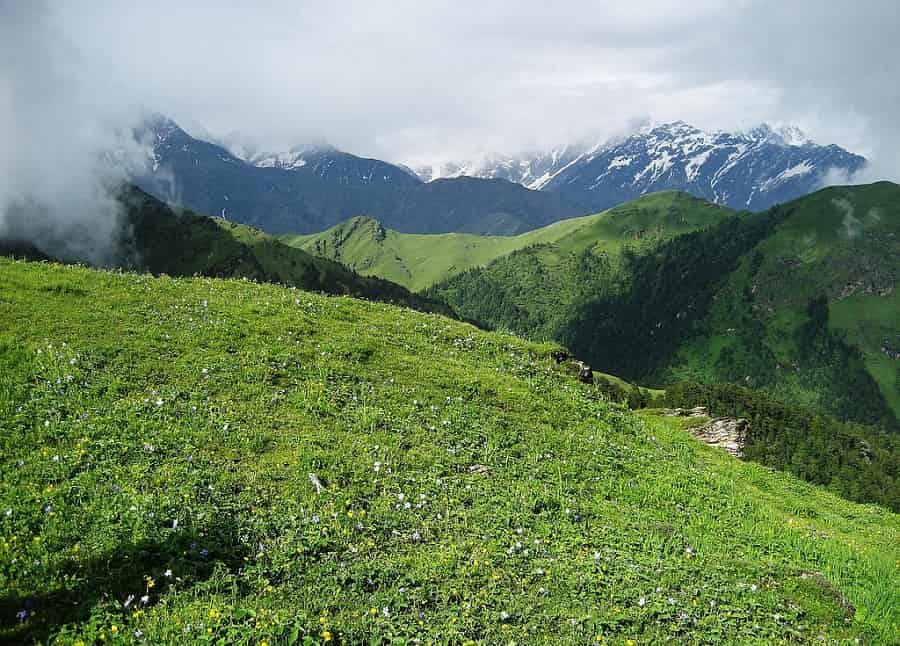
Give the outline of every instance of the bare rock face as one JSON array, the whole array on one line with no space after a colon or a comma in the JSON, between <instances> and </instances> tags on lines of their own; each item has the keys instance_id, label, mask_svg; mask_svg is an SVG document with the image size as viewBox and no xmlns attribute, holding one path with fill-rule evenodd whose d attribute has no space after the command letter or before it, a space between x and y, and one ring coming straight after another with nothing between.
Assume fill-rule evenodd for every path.
<instances>
[{"instance_id":1,"label":"bare rock face","mask_svg":"<svg viewBox=\"0 0 900 646\"><path fill-rule=\"evenodd\" d=\"M706 423L688 429L691 434L709 445L721 448L737 458L741 458L750 427L748 421L740 418L722 417L710 418ZM702 405L689 409L678 408L666 410L664 415L677 417L700 418L710 417L708 409Z\"/></svg>"},{"instance_id":2,"label":"bare rock face","mask_svg":"<svg viewBox=\"0 0 900 646\"><path fill-rule=\"evenodd\" d=\"M749 429L749 424L746 419L724 417L720 418L714 418L701 426L689 429L692 434L709 445L721 448L737 458L741 458Z\"/></svg>"}]
</instances>

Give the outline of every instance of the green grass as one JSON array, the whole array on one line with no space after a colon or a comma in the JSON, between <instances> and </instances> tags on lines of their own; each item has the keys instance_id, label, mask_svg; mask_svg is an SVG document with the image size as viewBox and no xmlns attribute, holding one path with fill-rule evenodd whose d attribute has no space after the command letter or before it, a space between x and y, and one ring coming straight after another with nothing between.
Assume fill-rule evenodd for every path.
<instances>
[{"instance_id":1,"label":"green grass","mask_svg":"<svg viewBox=\"0 0 900 646\"><path fill-rule=\"evenodd\" d=\"M706 225L731 212L677 192L669 191L647 196L599 214L565 220L516 236L486 236L456 233L423 235L402 233L384 228L375 220L363 217L351 219L323 232L309 235L289 235L280 237L285 243L313 254L343 263L364 275L380 277L418 291L474 267L482 266L514 251L537 245L551 245L565 253L574 253L589 247L615 252L623 241L642 236L673 235ZM683 204L696 205L697 210L684 217Z\"/></svg>"},{"instance_id":2,"label":"green grass","mask_svg":"<svg viewBox=\"0 0 900 646\"><path fill-rule=\"evenodd\" d=\"M539 345L444 318L382 304L233 280L152 277L0 259L0 638L12 643L323 643L452 643L503 644L688 643L854 642L889 644L900 634L900 518L878 507L853 504L780 473L738 461L691 438L677 420L634 414L603 399L595 388L579 384L550 360L551 345ZM317 494L308 474L315 472L327 488Z\"/></svg>"},{"instance_id":3,"label":"green grass","mask_svg":"<svg viewBox=\"0 0 900 646\"><path fill-rule=\"evenodd\" d=\"M127 235L121 244L117 266L176 276L200 275L224 278L241 278L278 283L305 289L399 303L419 309L450 314L450 309L441 303L433 302L411 293L405 288L381 279L361 276L337 262L317 257L282 243L270 235L248 226L186 212L175 213L169 207L136 188L128 188L121 198L124 205Z\"/></svg>"}]
</instances>

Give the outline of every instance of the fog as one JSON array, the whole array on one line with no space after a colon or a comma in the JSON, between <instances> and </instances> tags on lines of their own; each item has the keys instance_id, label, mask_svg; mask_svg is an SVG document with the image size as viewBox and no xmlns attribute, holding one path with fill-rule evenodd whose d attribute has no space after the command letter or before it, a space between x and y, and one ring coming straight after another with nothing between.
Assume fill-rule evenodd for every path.
<instances>
[{"instance_id":1,"label":"fog","mask_svg":"<svg viewBox=\"0 0 900 646\"><path fill-rule=\"evenodd\" d=\"M87 64L55 24L46 7L37 2L4 2L0 2L0 215L0 238L33 244L46 253L57 258L103 264L111 261L123 229L116 193L127 173L147 161L147 150L135 142L131 129L141 110L125 101L126 93L102 82L98 69Z\"/></svg>"}]
</instances>

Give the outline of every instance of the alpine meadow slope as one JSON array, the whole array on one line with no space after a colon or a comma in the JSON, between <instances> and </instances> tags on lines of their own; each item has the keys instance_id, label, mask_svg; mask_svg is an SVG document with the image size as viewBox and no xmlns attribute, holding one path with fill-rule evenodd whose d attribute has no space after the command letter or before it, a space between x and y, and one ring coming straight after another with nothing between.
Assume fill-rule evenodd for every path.
<instances>
[{"instance_id":1,"label":"alpine meadow slope","mask_svg":"<svg viewBox=\"0 0 900 646\"><path fill-rule=\"evenodd\" d=\"M407 234L388 229L372 218L354 218L318 234L281 236L284 242L313 254L340 262L363 274L382 277L415 290L421 290L470 269L488 264L494 260L518 250L539 245L556 245L564 251L581 250L589 240L611 252L619 248L621 240L658 239L707 226L730 214L729 209L713 206L685 194L672 191L647 196L624 206L598 214L563 220L538 229L514 236L483 236L467 234Z\"/></svg>"},{"instance_id":2,"label":"alpine meadow slope","mask_svg":"<svg viewBox=\"0 0 900 646\"><path fill-rule=\"evenodd\" d=\"M461 315L537 338L555 339L603 370L644 383L663 384L689 379L706 383L732 382L768 390L782 397L850 420L896 428L900 410L896 346L900 337L897 282L900 278L900 187L887 181L870 185L829 188L763 213L726 218L713 226L665 240L623 245L620 254L611 254L588 238L580 253L561 251L559 243L522 250L447 280L426 292L451 304Z\"/></svg>"},{"instance_id":3,"label":"alpine meadow slope","mask_svg":"<svg viewBox=\"0 0 900 646\"><path fill-rule=\"evenodd\" d=\"M558 347L485 331L443 317L382 304L236 280L158 277L0 259L0 555L0 636L10 643L373 643L423 642L556 644L651 643L894 642L900 632L899 517L879 507L854 504L781 473L737 460L692 438L678 420L638 415L607 401L594 386L579 383L549 357Z\"/></svg>"}]
</instances>

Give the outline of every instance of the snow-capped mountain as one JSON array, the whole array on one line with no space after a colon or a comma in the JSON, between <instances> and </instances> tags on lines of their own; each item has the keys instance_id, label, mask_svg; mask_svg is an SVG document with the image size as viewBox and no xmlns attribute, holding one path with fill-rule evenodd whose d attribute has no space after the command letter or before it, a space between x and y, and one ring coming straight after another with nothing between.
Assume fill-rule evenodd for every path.
<instances>
[{"instance_id":1,"label":"snow-capped mountain","mask_svg":"<svg viewBox=\"0 0 900 646\"><path fill-rule=\"evenodd\" d=\"M259 168L274 168L304 172L345 185L398 182L409 185L411 179L418 180L416 174L403 167L378 160L355 156L328 145L319 144L295 146L283 151L263 151L226 140L222 144L237 158Z\"/></svg>"},{"instance_id":2,"label":"snow-capped mountain","mask_svg":"<svg viewBox=\"0 0 900 646\"><path fill-rule=\"evenodd\" d=\"M414 172L424 181L431 181L435 179L467 176L488 179L501 179L520 184L534 190L540 190L559 172L584 155L588 151L583 147L568 145L545 151L541 151L515 156L505 156L497 154L484 155L476 159L460 163L449 162L417 167Z\"/></svg>"},{"instance_id":3,"label":"snow-capped mountain","mask_svg":"<svg viewBox=\"0 0 900 646\"><path fill-rule=\"evenodd\" d=\"M602 210L650 192L669 189L683 190L708 200L740 209L761 210L812 192L823 185L827 173L838 170L842 176L850 176L865 165L866 159L833 145L821 146L811 141L800 129L793 126L774 128L765 124L741 133L708 132L679 121L645 128L626 138L594 146L569 146L542 153L513 156L489 155L473 162L443 165L417 170L422 180L429 181L435 177L470 175L478 177L500 177L536 189L555 192L590 211Z\"/></svg>"},{"instance_id":4,"label":"snow-capped mountain","mask_svg":"<svg viewBox=\"0 0 900 646\"><path fill-rule=\"evenodd\" d=\"M155 117L147 121L135 136L150 145L152 159L145 174L132 178L137 185L162 200L186 206L197 211L256 226L273 233L306 233L324 230L345 219L361 215L373 216L390 228L412 233L435 233L454 232L515 234L582 213L578 206L566 203L559 195L533 191L514 183L465 177L425 183L406 168L375 159L362 158L327 146L299 147L280 154L264 153L235 146L230 150L219 143L195 138L166 117Z\"/></svg>"}]
</instances>

